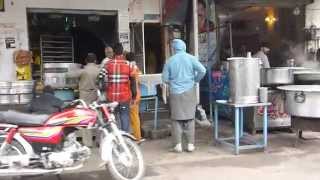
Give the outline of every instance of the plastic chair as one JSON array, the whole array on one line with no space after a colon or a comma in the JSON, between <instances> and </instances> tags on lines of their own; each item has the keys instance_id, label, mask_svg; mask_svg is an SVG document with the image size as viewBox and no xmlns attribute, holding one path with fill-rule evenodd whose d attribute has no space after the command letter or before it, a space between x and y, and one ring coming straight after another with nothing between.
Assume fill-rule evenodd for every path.
<instances>
[{"instance_id":1,"label":"plastic chair","mask_svg":"<svg viewBox=\"0 0 320 180\"><path fill-rule=\"evenodd\" d=\"M145 84L141 84L140 86L141 98L141 102L143 101L147 101L151 100L154 101L154 129L157 129L158 124L157 120L158 122L158 98L156 89L156 85L148 86ZM148 105L147 103L146 111L149 111Z\"/></svg>"}]
</instances>

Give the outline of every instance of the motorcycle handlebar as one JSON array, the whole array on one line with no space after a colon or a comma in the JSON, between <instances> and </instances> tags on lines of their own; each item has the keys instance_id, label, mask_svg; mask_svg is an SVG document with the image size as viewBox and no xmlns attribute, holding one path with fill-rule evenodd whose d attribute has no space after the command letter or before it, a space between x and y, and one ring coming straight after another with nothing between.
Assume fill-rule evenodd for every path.
<instances>
[{"instance_id":1,"label":"motorcycle handlebar","mask_svg":"<svg viewBox=\"0 0 320 180\"><path fill-rule=\"evenodd\" d=\"M71 103L66 106L72 106L77 104L78 103L84 107L84 108L88 108L95 109L100 107L105 106L108 108L109 108L113 109L117 107L119 103L117 102L110 102L110 103L102 101L96 101L89 105L86 104L84 100L80 99L78 99L71 102Z\"/></svg>"},{"instance_id":2,"label":"motorcycle handlebar","mask_svg":"<svg viewBox=\"0 0 320 180\"><path fill-rule=\"evenodd\" d=\"M62 109L64 109L68 107L77 105L78 104L82 105L84 108L88 108L88 106L85 102L85 101L81 99L77 99L68 104L63 107Z\"/></svg>"},{"instance_id":3,"label":"motorcycle handlebar","mask_svg":"<svg viewBox=\"0 0 320 180\"><path fill-rule=\"evenodd\" d=\"M117 102L106 103L106 102L99 103L95 101L96 102L94 102L88 106L90 106L90 108L95 109L100 107L105 106L108 108L109 108L113 109L117 107L119 103Z\"/></svg>"}]
</instances>

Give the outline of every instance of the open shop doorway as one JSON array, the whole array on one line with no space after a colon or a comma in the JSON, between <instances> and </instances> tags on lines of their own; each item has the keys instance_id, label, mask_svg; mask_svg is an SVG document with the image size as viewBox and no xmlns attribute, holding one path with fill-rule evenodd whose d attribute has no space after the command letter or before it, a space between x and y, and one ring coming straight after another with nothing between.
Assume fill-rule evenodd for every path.
<instances>
[{"instance_id":1,"label":"open shop doorway","mask_svg":"<svg viewBox=\"0 0 320 180\"><path fill-rule=\"evenodd\" d=\"M117 41L118 34L117 21L117 12L110 11L96 11L74 10L39 9L28 9L27 13L29 41L31 51L36 55L40 54L40 59L41 63L51 62L58 63L70 62L75 63L84 64L86 55L90 52L95 53L98 59L98 63L100 63L104 57L104 48L106 44L112 44ZM47 43L41 43L42 37L46 37ZM48 52L46 56L42 55L44 51Z\"/></svg>"},{"instance_id":2,"label":"open shop doorway","mask_svg":"<svg viewBox=\"0 0 320 180\"><path fill-rule=\"evenodd\" d=\"M144 31L145 51L145 61L146 73L148 74L152 74L161 73L165 62L163 49L161 27L159 23L145 23L144 26Z\"/></svg>"}]
</instances>

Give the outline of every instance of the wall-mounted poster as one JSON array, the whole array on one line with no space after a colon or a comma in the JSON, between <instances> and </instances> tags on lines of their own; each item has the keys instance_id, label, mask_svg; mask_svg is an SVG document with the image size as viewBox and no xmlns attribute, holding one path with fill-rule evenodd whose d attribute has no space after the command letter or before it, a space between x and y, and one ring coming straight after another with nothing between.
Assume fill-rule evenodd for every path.
<instances>
[{"instance_id":1,"label":"wall-mounted poster","mask_svg":"<svg viewBox=\"0 0 320 180\"><path fill-rule=\"evenodd\" d=\"M205 66L211 66L215 64L216 64L216 46L217 42L215 28L215 5L213 0L198 0L198 6L197 4L198 10L197 9L198 17L198 27L199 35L198 33L199 45L199 59L201 63Z\"/></svg>"},{"instance_id":2,"label":"wall-mounted poster","mask_svg":"<svg viewBox=\"0 0 320 180\"><path fill-rule=\"evenodd\" d=\"M184 0L164 0L162 5L163 7L162 17L162 21L164 25L184 25L185 23L186 17L188 10L188 2L190 1Z\"/></svg>"},{"instance_id":3,"label":"wall-mounted poster","mask_svg":"<svg viewBox=\"0 0 320 180\"><path fill-rule=\"evenodd\" d=\"M4 11L5 9L4 0L0 0L0 11Z\"/></svg>"}]
</instances>

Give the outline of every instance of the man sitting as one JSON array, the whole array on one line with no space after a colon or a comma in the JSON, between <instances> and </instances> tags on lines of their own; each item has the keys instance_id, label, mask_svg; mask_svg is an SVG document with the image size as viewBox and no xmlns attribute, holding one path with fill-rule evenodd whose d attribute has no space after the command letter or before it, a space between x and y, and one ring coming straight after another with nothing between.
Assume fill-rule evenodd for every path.
<instances>
[{"instance_id":1,"label":"man sitting","mask_svg":"<svg viewBox=\"0 0 320 180\"><path fill-rule=\"evenodd\" d=\"M39 114L52 114L60 111L63 105L63 101L54 96L54 91L52 87L50 86L45 86L43 92L40 96L33 99L29 107L29 112Z\"/></svg>"}]
</instances>

